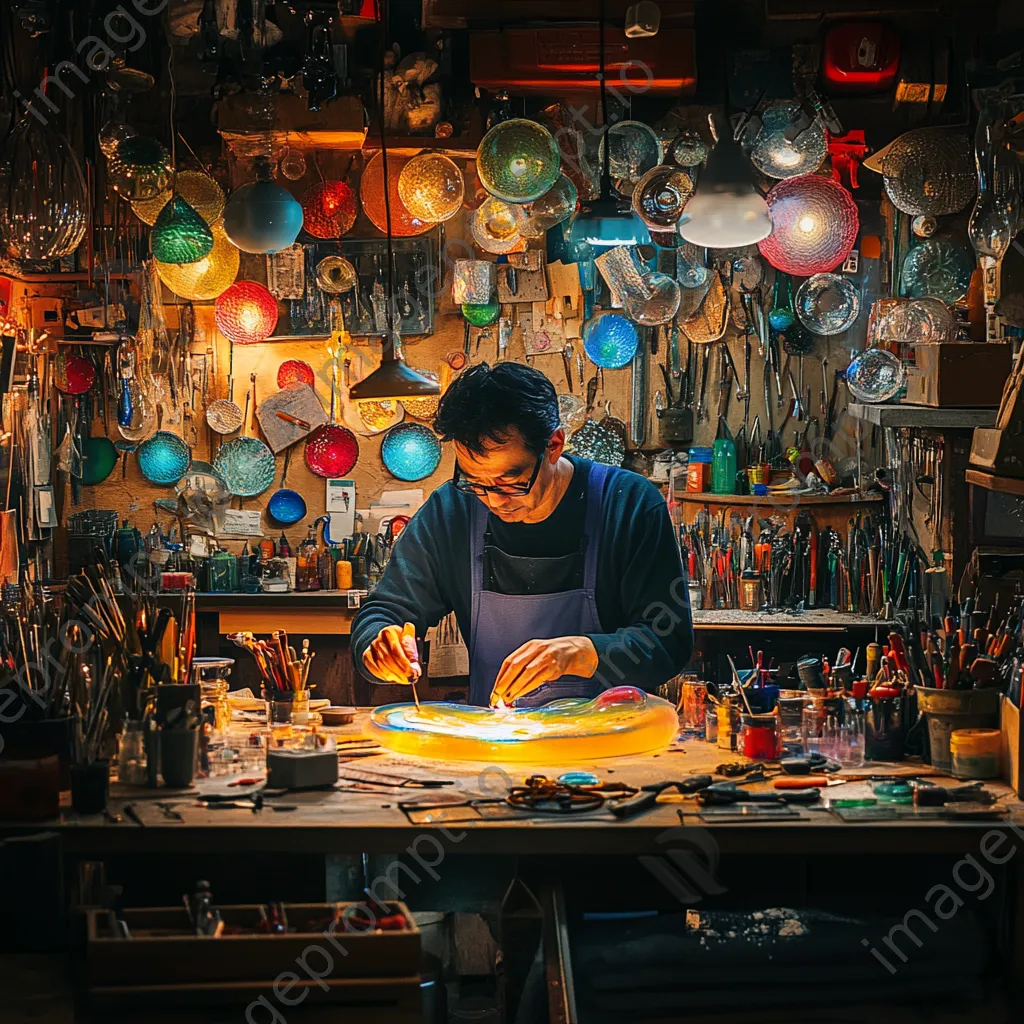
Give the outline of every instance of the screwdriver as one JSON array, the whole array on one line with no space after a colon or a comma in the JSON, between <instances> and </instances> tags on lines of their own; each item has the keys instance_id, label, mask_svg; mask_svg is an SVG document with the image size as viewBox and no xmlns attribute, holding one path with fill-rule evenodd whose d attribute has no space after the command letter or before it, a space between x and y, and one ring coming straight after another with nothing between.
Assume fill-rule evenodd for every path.
<instances>
[{"instance_id":1,"label":"screwdriver","mask_svg":"<svg viewBox=\"0 0 1024 1024\"><path fill-rule=\"evenodd\" d=\"M403 646L410 657L412 668L409 679L417 709L421 708L415 685L422 675L422 670L419 660L414 626L408 622L403 625L402 638ZM411 640L411 647L405 644L405 640Z\"/></svg>"}]
</instances>

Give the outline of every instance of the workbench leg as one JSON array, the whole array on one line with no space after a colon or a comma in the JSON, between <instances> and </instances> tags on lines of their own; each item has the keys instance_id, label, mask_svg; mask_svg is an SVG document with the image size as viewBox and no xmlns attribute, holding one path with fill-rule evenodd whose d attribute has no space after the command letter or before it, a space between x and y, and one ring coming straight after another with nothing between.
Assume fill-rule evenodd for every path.
<instances>
[{"instance_id":1,"label":"workbench leg","mask_svg":"<svg viewBox=\"0 0 1024 1024\"><path fill-rule=\"evenodd\" d=\"M1009 977L1012 999L1017 999L1024 995L1024 857L1015 857L1016 870L1010 874L1012 917L1010 929L1010 962Z\"/></svg>"},{"instance_id":2,"label":"workbench leg","mask_svg":"<svg viewBox=\"0 0 1024 1024\"><path fill-rule=\"evenodd\" d=\"M578 1024L576 1009L567 918L561 882L557 882L546 891L542 902L544 913L544 950L549 1010L548 1024Z\"/></svg>"}]
</instances>

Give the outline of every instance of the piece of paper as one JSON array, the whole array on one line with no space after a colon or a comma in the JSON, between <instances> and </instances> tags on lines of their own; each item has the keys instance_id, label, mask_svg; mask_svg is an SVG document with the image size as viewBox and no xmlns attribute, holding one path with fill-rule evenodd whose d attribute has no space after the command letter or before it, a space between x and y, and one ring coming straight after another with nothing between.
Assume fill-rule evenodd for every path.
<instances>
[{"instance_id":1,"label":"piece of paper","mask_svg":"<svg viewBox=\"0 0 1024 1024\"><path fill-rule=\"evenodd\" d=\"M355 482L350 479L327 479L326 484L326 509L330 516L330 534L333 541L353 535L355 528L356 496Z\"/></svg>"},{"instance_id":2,"label":"piece of paper","mask_svg":"<svg viewBox=\"0 0 1024 1024\"><path fill-rule=\"evenodd\" d=\"M230 509L225 509L220 526L219 534L249 537L262 537L263 533L260 510Z\"/></svg>"}]
</instances>

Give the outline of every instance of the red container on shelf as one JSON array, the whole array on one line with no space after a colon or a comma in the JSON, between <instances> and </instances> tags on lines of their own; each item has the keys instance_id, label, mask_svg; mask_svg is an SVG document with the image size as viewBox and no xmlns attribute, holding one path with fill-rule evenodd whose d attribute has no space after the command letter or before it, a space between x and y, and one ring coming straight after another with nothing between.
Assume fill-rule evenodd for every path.
<instances>
[{"instance_id":1,"label":"red container on shelf","mask_svg":"<svg viewBox=\"0 0 1024 1024\"><path fill-rule=\"evenodd\" d=\"M823 81L829 91L848 93L875 93L889 91L895 82L900 60L900 39L897 33L886 25L875 22L848 22L834 27L826 35L823 51L822 70Z\"/></svg>"}]
</instances>

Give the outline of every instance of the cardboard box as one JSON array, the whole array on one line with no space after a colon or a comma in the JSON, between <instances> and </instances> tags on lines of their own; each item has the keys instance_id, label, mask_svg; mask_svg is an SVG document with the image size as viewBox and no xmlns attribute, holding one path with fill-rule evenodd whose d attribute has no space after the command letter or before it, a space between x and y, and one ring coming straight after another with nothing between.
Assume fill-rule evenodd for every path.
<instances>
[{"instance_id":1,"label":"cardboard box","mask_svg":"<svg viewBox=\"0 0 1024 1024\"><path fill-rule=\"evenodd\" d=\"M1011 345L1007 343L942 342L914 345L915 365L908 368L906 402L934 407L998 407L1002 397L1003 387L1011 369Z\"/></svg>"},{"instance_id":2,"label":"cardboard box","mask_svg":"<svg viewBox=\"0 0 1024 1024\"><path fill-rule=\"evenodd\" d=\"M1001 699L1002 766L1004 776L1019 797L1021 793L1022 769L1024 769L1024 736L1021 729L1021 710L1009 699L1004 694Z\"/></svg>"}]
</instances>

